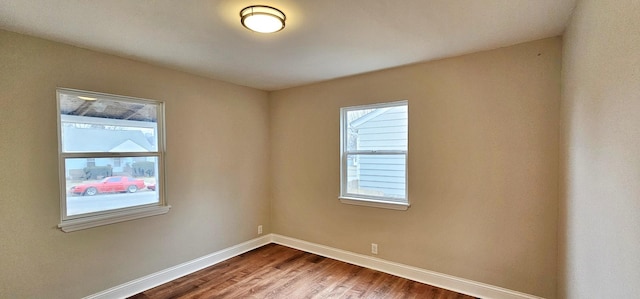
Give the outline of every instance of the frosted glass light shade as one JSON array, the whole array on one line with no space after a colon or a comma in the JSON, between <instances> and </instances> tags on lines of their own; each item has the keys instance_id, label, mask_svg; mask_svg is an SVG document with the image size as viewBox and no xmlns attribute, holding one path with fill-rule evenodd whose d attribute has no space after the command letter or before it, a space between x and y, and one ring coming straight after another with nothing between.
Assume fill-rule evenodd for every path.
<instances>
[{"instance_id":1,"label":"frosted glass light shade","mask_svg":"<svg viewBox=\"0 0 640 299\"><path fill-rule=\"evenodd\" d=\"M241 22L243 26L250 30L261 33L273 33L282 30L285 26L286 15L283 12L275 8L268 6L257 5L255 6L250 6L240 10Z\"/></svg>"}]
</instances>

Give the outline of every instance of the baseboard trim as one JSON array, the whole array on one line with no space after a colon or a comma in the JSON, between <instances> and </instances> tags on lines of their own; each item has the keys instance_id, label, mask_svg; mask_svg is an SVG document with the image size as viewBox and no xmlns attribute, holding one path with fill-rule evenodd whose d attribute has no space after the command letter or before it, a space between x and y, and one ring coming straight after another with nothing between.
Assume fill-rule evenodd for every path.
<instances>
[{"instance_id":1,"label":"baseboard trim","mask_svg":"<svg viewBox=\"0 0 640 299\"><path fill-rule=\"evenodd\" d=\"M118 299L128 297L226 260L270 243L274 243L308 252L401 277L476 297L488 299L543 299L543 298L511 290L449 275L423 269L351 252L297 239L276 234L269 234L207 255L178 265L134 280L92 295L82 298L86 299Z\"/></svg>"},{"instance_id":2,"label":"baseboard trim","mask_svg":"<svg viewBox=\"0 0 640 299\"><path fill-rule=\"evenodd\" d=\"M119 299L128 297L152 288L197 271L249 251L271 243L271 235L265 235L265 236L248 241L207 255L178 265L134 280L95 294L83 298L85 299Z\"/></svg>"},{"instance_id":3,"label":"baseboard trim","mask_svg":"<svg viewBox=\"0 0 640 299\"><path fill-rule=\"evenodd\" d=\"M316 254L360 266L427 284L461 293L480 298L507 299L543 299L536 296L478 282L406 265L330 247L309 242L272 233L271 238L272 242L278 244Z\"/></svg>"}]
</instances>

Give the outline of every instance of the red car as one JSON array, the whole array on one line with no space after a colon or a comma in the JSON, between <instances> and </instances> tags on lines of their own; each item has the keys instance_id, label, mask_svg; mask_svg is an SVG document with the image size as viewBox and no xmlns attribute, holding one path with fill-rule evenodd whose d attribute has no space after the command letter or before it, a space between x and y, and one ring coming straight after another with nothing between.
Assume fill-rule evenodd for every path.
<instances>
[{"instance_id":1,"label":"red car","mask_svg":"<svg viewBox=\"0 0 640 299\"><path fill-rule=\"evenodd\" d=\"M113 176L111 177L107 177L99 182L82 184L73 187L69 190L73 194L94 196L98 193L126 192L133 193L137 191L137 190L145 188L145 184L143 180L125 176Z\"/></svg>"}]
</instances>

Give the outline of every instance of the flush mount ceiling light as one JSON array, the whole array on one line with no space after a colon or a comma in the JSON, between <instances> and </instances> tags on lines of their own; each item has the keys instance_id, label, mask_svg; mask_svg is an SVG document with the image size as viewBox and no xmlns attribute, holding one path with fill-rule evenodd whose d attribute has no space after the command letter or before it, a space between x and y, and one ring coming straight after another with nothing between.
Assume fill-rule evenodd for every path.
<instances>
[{"instance_id":1,"label":"flush mount ceiling light","mask_svg":"<svg viewBox=\"0 0 640 299\"><path fill-rule=\"evenodd\" d=\"M283 12L273 7L260 5L256 5L252 6L248 6L240 11L241 22L244 27L250 30L261 33L271 33L281 31L285 26L286 15Z\"/></svg>"}]
</instances>

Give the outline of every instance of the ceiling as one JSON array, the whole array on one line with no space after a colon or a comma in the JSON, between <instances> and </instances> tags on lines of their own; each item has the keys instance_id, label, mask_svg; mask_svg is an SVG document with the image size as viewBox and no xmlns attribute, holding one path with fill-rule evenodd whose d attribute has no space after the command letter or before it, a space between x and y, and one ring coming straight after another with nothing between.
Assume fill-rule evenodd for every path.
<instances>
[{"instance_id":1,"label":"ceiling","mask_svg":"<svg viewBox=\"0 0 640 299\"><path fill-rule=\"evenodd\" d=\"M237 0L29 0L0 0L0 28L151 63L237 84L265 90L276 90L330 79L501 47L562 34L577 0L269 0L259 1ZM286 29L275 34L261 34L248 31L240 25L239 10L253 4L271 5L281 9L287 16Z\"/></svg>"}]
</instances>

